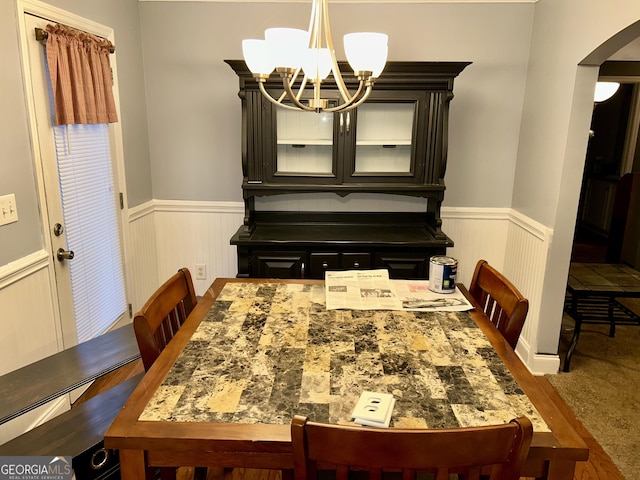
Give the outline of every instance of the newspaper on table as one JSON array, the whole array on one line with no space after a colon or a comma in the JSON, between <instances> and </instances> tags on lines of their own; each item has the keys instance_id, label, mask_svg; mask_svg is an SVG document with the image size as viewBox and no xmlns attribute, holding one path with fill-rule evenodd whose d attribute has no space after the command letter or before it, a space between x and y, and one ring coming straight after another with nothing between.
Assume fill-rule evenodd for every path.
<instances>
[{"instance_id":1,"label":"newspaper on table","mask_svg":"<svg viewBox=\"0 0 640 480\"><path fill-rule=\"evenodd\" d=\"M369 310L402 310L402 303L392 289L387 270L382 268L375 270L363 270L329 271L325 275L326 306L327 310L336 309Z\"/></svg>"},{"instance_id":2,"label":"newspaper on table","mask_svg":"<svg viewBox=\"0 0 640 480\"><path fill-rule=\"evenodd\" d=\"M332 271L325 273L326 309L379 310L445 311L465 311L473 308L457 287L453 293L437 293L429 290L428 281L424 280L390 280L386 268L375 270L360 270Z\"/></svg>"},{"instance_id":3,"label":"newspaper on table","mask_svg":"<svg viewBox=\"0 0 640 480\"><path fill-rule=\"evenodd\" d=\"M429 289L429 282L425 280L390 280L393 289L398 297L401 301L404 310L421 311L463 311L470 310L474 308L458 288L455 286L455 291L448 293L440 293L434 292Z\"/></svg>"}]
</instances>

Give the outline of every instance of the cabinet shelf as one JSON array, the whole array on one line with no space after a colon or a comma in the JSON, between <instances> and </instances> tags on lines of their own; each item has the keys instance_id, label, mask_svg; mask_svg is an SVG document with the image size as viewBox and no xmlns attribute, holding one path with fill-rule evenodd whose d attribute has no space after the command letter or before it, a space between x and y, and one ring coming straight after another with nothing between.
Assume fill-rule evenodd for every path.
<instances>
[{"instance_id":1,"label":"cabinet shelf","mask_svg":"<svg viewBox=\"0 0 640 480\"><path fill-rule=\"evenodd\" d=\"M389 146L393 147L403 145L411 145L412 143L410 139L404 139L406 140L398 139L390 139L388 140L368 140L356 141L356 146L360 145L363 146L383 146L381 147Z\"/></svg>"},{"instance_id":2,"label":"cabinet shelf","mask_svg":"<svg viewBox=\"0 0 640 480\"><path fill-rule=\"evenodd\" d=\"M277 145L315 145L332 146L334 141L330 140L304 139L303 139L277 139Z\"/></svg>"},{"instance_id":3,"label":"cabinet shelf","mask_svg":"<svg viewBox=\"0 0 640 480\"><path fill-rule=\"evenodd\" d=\"M389 181L389 176L384 176L384 181L377 183L368 182L330 185L324 184L298 183L252 183L248 182L243 185L245 197L294 193L306 193L329 192L344 196L350 193L384 193L400 195L424 197L436 197L440 195L444 195L445 186L440 184L418 185L409 185L400 182L394 183ZM306 178L303 174L301 177Z\"/></svg>"}]
</instances>

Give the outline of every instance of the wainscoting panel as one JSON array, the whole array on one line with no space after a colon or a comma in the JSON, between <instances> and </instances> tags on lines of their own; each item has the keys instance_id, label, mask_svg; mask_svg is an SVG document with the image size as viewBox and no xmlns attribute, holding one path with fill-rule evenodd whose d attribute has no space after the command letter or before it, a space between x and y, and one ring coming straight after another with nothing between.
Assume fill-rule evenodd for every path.
<instances>
[{"instance_id":1,"label":"wainscoting panel","mask_svg":"<svg viewBox=\"0 0 640 480\"><path fill-rule=\"evenodd\" d=\"M454 247L448 249L447 254L458 260L458 272L457 281L469 287L477 261L483 259L487 261L497 269L502 270L505 258L505 251L509 221L509 209L452 208L442 208L443 230L454 242Z\"/></svg>"},{"instance_id":2,"label":"wainscoting panel","mask_svg":"<svg viewBox=\"0 0 640 480\"><path fill-rule=\"evenodd\" d=\"M186 265L191 271L197 296L202 295L216 277L235 277L237 273L237 261L236 248L228 242L243 222L244 208L242 202L181 202L155 201L155 222L158 254L157 258L159 279L163 280L174 274L180 268ZM206 278L198 279L196 273L197 264L205 264Z\"/></svg>"},{"instance_id":3,"label":"wainscoting panel","mask_svg":"<svg viewBox=\"0 0 640 480\"><path fill-rule=\"evenodd\" d=\"M514 283L529 300L529 312L516 351L534 373L556 373L559 366L559 355L541 355L536 353L538 343L537 334L540 327L540 307L548 255L552 239L552 230L514 211L510 215L504 271L506 276ZM560 311L558 322L560 324L562 315Z\"/></svg>"},{"instance_id":4,"label":"wainscoting panel","mask_svg":"<svg viewBox=\"0 0 640 480\"><path fill-rule=\"evenodd\" d=\"M0 268L0 303L2 310L3 333L0 337L0 375L6 373L53 354L62 349L62 339L58 319L54 306L50 272L51 262L48 252L40 251Z\"/></svg>"},{"instance_id":5,"label":"wainscoting panel","mask_svg":"<svg viewBox=\"0 0 640 480\"><path fill-rule=\"evenodd\" d=\"M7 373L56 353L62 349L62 337L60 329L59 317L54 306L54 296L51 283L54 277L50 273L53 267L51 257L48 252L41 250L0 268L0 304L2 310L3 333L0 337L0 375ZM68 396L64 396L48 404L0 426L0 444L9 440L61 413L69 408Z\"/></svg>"},{"instance_id":6,"label":"wainscoting panel","mask_svg":"<svg viewBox=\"0 0 640 480\"><path fill-rule=\"evenodd\" d=\"M128 232L126 238L127 245L125 249L126 260L125 260L127 276L127 290L133 313L137 312L160 284L158 270L158 253L156 237L156 226L153 202L147 202L146 204L130 209L129 214Z\"/></svg>"},{"instance_id":7,"label":"wainscoting panel","mask_svg":"<svg viewBox=\"0 0 640 480\"><path fill-rule=\"evenodd\" d=\"M510 209L458 208L442 208L443 230L454 242L454 247L449 249L447 253L458 260L458 281L469 287L476 263L480 259L486 260L505 275L530 301L530 309L516 351L526 365L535 373L556 373L559 365L559 355L540 355L536 354L542 288L548 252L551 244L552 230Z\"/></svg>"},{"instance_id":8,"label":"wainscoting panel","mask_svg":"<svg viewBox=\"0 0 640 480\"><path fill-rule=\"evenodd\" d=\"M197 295L202 295L213 280L219 277L235 277L237 270L237 257L235 248L228 241L242 223L244 212L242 202L202 202L153 200L152 207L147 206L131 218L131 248L130 281L139 308L158 285L181 267L186 266L192 271ZM478 259L485 259L505 274L530 299L530 309L517 351L527 366L536 373L555 373L559 364L558 355L537 355L536 351L542 286L552 231L508 208L442 208L443 231L456 243L447 253L459 261L458 281L468 286ZM206 277L203 281L196 278L196 267L199 263L205 265ZM152 232L155 227L155 239ZM153 260L155 247L155 265Z\"/></svg>"}]
</instances>

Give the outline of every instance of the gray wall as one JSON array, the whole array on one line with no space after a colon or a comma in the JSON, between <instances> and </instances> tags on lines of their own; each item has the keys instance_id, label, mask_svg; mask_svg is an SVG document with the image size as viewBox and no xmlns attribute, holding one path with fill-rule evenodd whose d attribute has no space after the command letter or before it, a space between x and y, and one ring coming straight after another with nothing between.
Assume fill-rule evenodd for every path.
<instances>
[{"instance_id":1,"label":"gray wall","mask_svg":"<svg viewBox=\"0 0 640 480\"><path fill-rule=\"evenodd\" d=\"M216 200L241 200L240 129L240 101L237 96L238 79L223 59L240 59L242 38L262 38L264 29L273 26L294 26L307 29L310 11L308 3L141 2L140 7L146 81L154 198L167 199ZM382 31L389 34L389 60L472 61L471 65L456 79L451 113L449 158L445 206L510 207L511 199L534 4L473 4L409 3L369 5L334 3L330 5L331 25L339 59L343 58L342 35L351 31Z\"/></svg>"},{"instance_id":2,"label":"gray wall","mask_svg":"<svg viewBox=\"0 0 640 480\"><path fill-rule=\"evenodd\" d=\"M114 29L118 74L121 114L120 121L122 125L128 200L129 207L135 206L152 199L151 172L147 126L146 97L142 56L139 7L139 3L134 0L101 0L97 1L75 0L47 0L47 3L94 21Z\"/></svg>"},{"instance_id":3,"label":"gray wall","mask_svg":"<svg viewBox=\"0 0 640 480\"><path fill-rule=\"evenodd\" d=\"M26 103L22 77L21 56L18 43L19 33L15 0L0 0L0 137L3 153L0 157L0 195L15 193L19 219L17 223L0 227L0 267L41 249L44 245L30 139ZM114 28L117 52L121 109L128 201L131 207L152 199L150 166L144 81L140 35L138 2L134 0L83 1L79 0L50 0L49 4Z\"/></svg>"},{"instance_id":4,"label":"gray wall","mask_svg":"<svg viewBox=\"0 0 640 480\"><path fill-rule=\"evenodd\" d=\"M552 328L541 328L537 352L555 352L562 304L587 139L593 86L598 64L640 33L640 1L618 0L615 10L601 0L540 0L534 3L467 3L331 4L331 18L336 44L341 45L340 34L361 29L385 31L390 35L390 60L453 60L474 62L457 78L451 112L446 207L511 207L553 229L554 239L547 264L541 316ZM198 200L240 200L240 106L235 75L222 60L241 57L241 38L261 36L265 27L295 25L306 29L309 12L308 3L137 2L133 0L50 0L51 4L115 28L129 206L134 206L152 198ZM0 159L0 194L16 193L21 221L0 229L0 267L43 247L22 83L14 0L0 0L0 127L3 155Z\"/></svg>"},{"instance_id":5,"label":"gray wall","mask_svg":"<svg viewBox=\"0 0 640 480\"><path fill-rule=\"evenodd\" d=\"M18 47L18 34L16 20L16 8L14 0L0 0L0 145L3 151L0 157L0 195L15 193L19 218L18 222L0 227L0 267L27 255L42 248L43 243L37 203L38 202L29 133L22 75L21 59Z\"/></svg>"},{"instance_id":6,"label":"gray wall","mask_svg":"<svg viewBox=\"0 0 640 480\"><path fill-rule=\"evenodd\" d=\"M565 289L593 103L593 91L598 72L598 65L628 43L640 36L640 3L636 0L619 0L612 9L610 3L597 0L539 0L536 5L523 114L514 187L513 208L553 229L554 237L548 259L541 304L537 351L552 353L556 352Z\"/></svg>"}]
</instances>

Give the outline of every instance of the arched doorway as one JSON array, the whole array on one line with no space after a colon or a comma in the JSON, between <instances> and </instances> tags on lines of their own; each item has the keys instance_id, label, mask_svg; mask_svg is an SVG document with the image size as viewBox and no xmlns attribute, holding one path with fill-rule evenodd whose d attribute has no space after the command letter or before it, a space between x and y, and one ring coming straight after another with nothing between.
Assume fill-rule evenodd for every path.
<instances>
[{"instance_id":1,"label":"arched doorway","mask_svg":"<svg viewBox=\"0 0 640 480\"><path fill-rule=\"evenodd\" d=\"M565 171L580 172L582 178L586 160L585 149L579 150L579 145L585 145L584 139L589 130L583 128L586 115L591 121L593 112L593 97L587 98L582 96L589 90L592 94L595 83L599 78L599 69L603 63L624 54L626 61L640 61L640 21L637 21L611 37L596 48L579 63L576 74L575 88L568 137L568 148L565 157ZM566 223L562 229L557 228L555 232L565 235L556 245L554 255L558 258L567 258L571 256L571 249L574 239L571 234L571 242L565 241L569 239L568 230L570 207L565 207L564 209L558 208L558 218L564 218ZM576 215L571 217L571 225L576 226L580 220L580 210ZM568 199L575 193L571 192L564 197ZM555 270L552 265L547 273ZM564 297L564 285L561 292ZM633 60L627 56L633 55ZM597 255L593 261L598 261ZM557 222L558 226L563 222ZM629 94L629 99L633 96ZM562 246L557 244L562 242ZM580 139L579 143L576 139Z\"/></svg>"}]
</instances>

